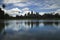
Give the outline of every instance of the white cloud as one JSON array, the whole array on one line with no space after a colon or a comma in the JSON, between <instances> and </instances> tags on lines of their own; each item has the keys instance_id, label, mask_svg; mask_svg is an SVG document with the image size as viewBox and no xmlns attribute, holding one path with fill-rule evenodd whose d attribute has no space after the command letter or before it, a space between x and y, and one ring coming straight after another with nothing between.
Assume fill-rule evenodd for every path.
<instances>
[{"instance_id":1,"label":"white cloud","mask_svg":"<svg viewBox=\"0 0 60 40\"><path fill-rule=\"evenodd\" d=\"M45 0L43 4L40 4L40 7L41 6L43 7L39 9L51 9L60 8L60 0ZM38 5L38 6L39 6L39 5Z\"/></svg>"},{"instance_id":2,"label":"white cloud","mask_svg":"<svg viewBox=\"0 0 60 40\"><path fill-rule=\"evenodd\" d=\"M21 10L17 8L14 8L10 10L4 10L5 12L6 13L10 15L11 16L15 17L16 15L20 15L20 12L23 12Z\"/></svg>"},{"instance_id":3,"label":"white cloud","mask_svg":"<svg viewBox=\"0 0 60 40\"><path fill-rule=\"evenodd\" d=\"M24 3L16 3L12 5L22 7L28 6L28 4Z\"/></svg>"},{"instance_id":4,"label":"white cloud","mask_svg":"<svg viewBox=\"0 0 60 40\"><path fill-rule=\"evenodd\" d=\"M40 15L44 15L45 12L39 12Z\"/></svg>"},{"instance_id":5,"label":"white cloud","mask_svg":"<svg viewBox=\"0 0 60 40\"><path fill-rule=\"evenodd\" d=\"M50 8L59 8L60 6L58 4L54 4L49 7Z\"/></svg>"},{"instance_id":6,"label":"white cloud","mask_svg":"<svg viewBox=\"0 0 60 40\"><path fill-rule=\"evenodd\" d=\"M23 7L34 5L38 6L39 4L40 3L30 2L24 2L26 3L20 2L22 3L16 3L12 5L16 6Z\"/></svg>"},{"instance_id":7,"label":"white cloud","mask_svg":"<svg viewBox=\"0 0 60 40\"><path fill-rule=\"evenodd\" d=\"M5 13L9 14L11 16L16 17L16 15L20 15L18 16L23 15L23 17L25 13L26 15L29 11L30 12L29 8L25 8L21 9L21 10L17 8L14 8L10 10L5 10L4 8Z\"/></svg>"},{"instance_id":8,"label":"white cloud","mask_svg":"<svg viewBox=\"0 0 60 40\"><path fill-rule=\"evenodd\" d=\"M29 2L25 2L29 5L33 5L40 6L40 3L34 2L35 1L31 1Z\"/></svg>"},{"instance_id":9,"label":"white cloud","mask_svg":"<svg viewBox=\"0 0 60 40\"><path fill-rule=\"evenodd\" d=\"M57 9L55 13L59 13L60 15L60 9L58 9L58 11Z\"/></svg>"},{"instance_id":10,"label":"white cloud","mask_svg":"<svg viewBox=\"0 0 60 40\"><path fill-rule=\"evenodd\" d=\"M25 11L20 15L24 15L23 16L29 12L31 11Z\"/></svg>"},{"instance_id":11,"label":"white cloud","mask_svg":"<svg viewBox=\"0 0 60 40\"><path fill-rule=\"evenodd\" d=\"M29 11L29 8L23 8L22 11Z\"/></svg>"},{"instance_id":12,"label":"white cloud","mask_svg":"<svg viewBox=\"0 0 60 40\"><path fill-rule=\"evenodd\" d=\"M42 8L39 9L53 9L60 8L60 5L56 4L52 4L52 5L47 4Z\"/></svg>"},{"instance_id":13,"label":"white cloud","mask_svg":"<svg viewBox=\"0 0 60 40\"><path fill-rule=\"evenodd\" d=\"M14 8L10 10L13 12L23 12L21 10L17 8Z\"/></svg>"},{"instance_id":14,"label":"white cloud","mask_svg":"<svg viewBox=\"0 0 60 40\"><path fill-rule=\"evenodd\" d=\"M29 0L3 0L3 2L8 4L9 3L14 3L21 2L25 2Z\"/></svg>"},{"instance_id":15,"label":"white cloud","mask_svg":"<svg viewBox=\"0 0 60 40\"><path fill-rule=\"evenodd\" d=\"M26 14L31 11L28 9L30 8L24 8L22 9L23 13L22 15Z\"/></svg>"},{"instance_id":16,"label":"white cloud","mask_svg":"<svg viewBox=\"0 0 60 40\"><path fill-rule=\"evenodd\" d=\"M42 1L40 1L40 0L38 1L38 0L4 0L4 3L7 3L8 4L8 3L15 3L13 4L14 6L19 6L19 7L27 7L27 6L35 5L41 8L40 9L55 9L55 8L60 8L60 0L45 0L42 2ZM44 3L43 3L44 2Z\"/></svg>"},{"instance_id":17,"label":"white cloud","mask_svg":"<svg viewBox=\"0 0 60 40\"><path fill-rule=\"evenodd\" d=\"M34 5L39 6L41 6L40 3L32 2L24 2L26 3L21 2L19 3L15 3L12 5L16 6L23 7Z\"/></svg>"}]
</instances>

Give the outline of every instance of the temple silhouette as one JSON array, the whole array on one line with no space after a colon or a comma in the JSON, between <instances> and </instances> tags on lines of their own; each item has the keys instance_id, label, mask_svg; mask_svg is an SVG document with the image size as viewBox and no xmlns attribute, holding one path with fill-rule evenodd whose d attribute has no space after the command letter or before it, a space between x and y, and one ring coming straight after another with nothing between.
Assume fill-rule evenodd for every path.
<instances>
[{"instance_id":1,"label":"temple silhouette","mask_svg":"<svg viewBox=\"0 0 60 40\"><path fill-rule=\"evenodd\" d=\"M52 13L44 13L44 15L40 15L39 12L33 13L33 12L32 10L30 14L30 12L26 13L23 17L22 15L20 16L16 15L16 17L13 17L9 15L4 13L4 12L0 7L0 19L60 19L60 17L59 13L57 13L54 15L53 16L54 12ZM4 8L5 8L5 5L1 6Z\"/></svg>"}]
</instances>

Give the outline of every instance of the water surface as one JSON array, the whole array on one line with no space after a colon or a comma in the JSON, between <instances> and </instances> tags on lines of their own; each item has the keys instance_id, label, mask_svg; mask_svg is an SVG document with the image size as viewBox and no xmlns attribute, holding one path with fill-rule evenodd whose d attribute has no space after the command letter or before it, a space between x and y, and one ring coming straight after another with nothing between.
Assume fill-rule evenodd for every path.
<instances>
[{"instance_id":1,"label":"water surface","mask_svg":"<svg viewBox=\"0 0 60 40\"><path fill-rule=\"evenodd\" d=\"M2 35L1 38L2 36L1 40L60 40L60 20L7 20L5 21L4 22L4 28L2 29L0 34ZM1 24L1 23L0 22L0 24Z\"/></svg>"}]
</instances>

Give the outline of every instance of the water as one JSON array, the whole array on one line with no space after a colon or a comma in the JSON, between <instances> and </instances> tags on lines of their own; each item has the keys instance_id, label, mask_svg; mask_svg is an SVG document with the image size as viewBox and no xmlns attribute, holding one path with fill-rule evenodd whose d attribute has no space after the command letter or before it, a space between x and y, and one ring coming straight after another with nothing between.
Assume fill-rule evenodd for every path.
<instances>
[{"instance_id":1,"label":"water","mask_svg":"<svg viewBox=\"0 0 60 40\"><path fill-rule=\"evenodd\" d=\"M0 25L2 28L1 27L0 38L2 40L60 40L60 20L8 20L4 21L4 23L2 22L3 23L0 22L1 25ZM3 25L4 25L4 26L3 27Z\"/></svg>"}]
</instances>

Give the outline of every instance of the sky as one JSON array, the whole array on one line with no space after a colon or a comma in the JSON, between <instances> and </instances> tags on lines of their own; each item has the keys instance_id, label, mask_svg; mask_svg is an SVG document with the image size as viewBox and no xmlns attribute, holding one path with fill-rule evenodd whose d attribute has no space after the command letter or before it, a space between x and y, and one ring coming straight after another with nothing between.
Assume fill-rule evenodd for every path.
<instances>
[{"instance_id":1,"label":"sky","mask_svg":"<svg viewBox=\"0 0 60 40\"><path fill-rule=\"evenodd\" d=\"M38 12L41 14L45 13L46 12L59 12L60 14L60 0L0 0L0 8L2 4L5 4L6 6L4 10L5 10L5 13L6 11L9 15L15 15L13 16L18 15L22 14L22 15L26 13L31 11ZM7 11L8 11L9 12L7 12Z\"/></svg>"}]
</instances>

